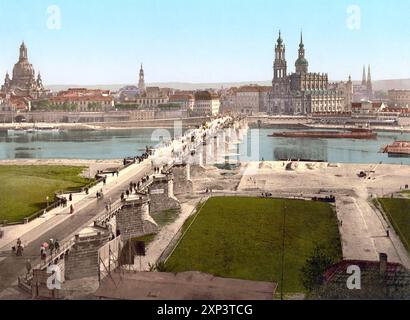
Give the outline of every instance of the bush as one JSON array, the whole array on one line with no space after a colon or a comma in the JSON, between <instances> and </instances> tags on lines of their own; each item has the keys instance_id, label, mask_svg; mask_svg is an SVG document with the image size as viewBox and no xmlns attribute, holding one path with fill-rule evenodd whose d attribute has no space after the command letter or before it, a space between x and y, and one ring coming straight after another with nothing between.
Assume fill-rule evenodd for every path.
<instances>
[{"instance_id":1,"label":"bush","mask_svg":"<svg viewBox=\"0 0 410 320\"><path fill-rule=\"evenodd\" d=\"M302 274L302 283L305 288L308 292L311 292L319 287L323 284L324 277L324 273L334 262L332 258L328 253L324 246L318 244L314 249L312 254L306 261L304 265L301 270Z\"/></svg>"}]
</instances>

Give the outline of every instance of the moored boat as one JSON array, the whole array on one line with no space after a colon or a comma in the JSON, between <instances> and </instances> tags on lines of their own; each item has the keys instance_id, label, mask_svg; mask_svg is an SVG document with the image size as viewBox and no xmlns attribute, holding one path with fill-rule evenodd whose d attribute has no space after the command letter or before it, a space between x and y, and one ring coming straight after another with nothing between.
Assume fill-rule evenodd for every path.
<instances>
[{"instance_id":1,"label":"moored boat","mask_svg":"<svg viewBox=\"0 0 410 320\"><path fill-rule=\"evenodd\" d=\"M269 137L297 138L316 138L337 139L376 139L378 134L369 129L351 129L348 131L288 131L270 134Z\"/></svg>"},{"instance_id":2,"label":"moored boat","mask_svg":"<svg viewBox=\"0 0 410 320\"><path fill-rule=\"evenodd\" d=\"M395 141L393 144L385 146L383 149L383 153L387 153L389 157L410 157L410 141Z\"/></svg>"}]
</instances>

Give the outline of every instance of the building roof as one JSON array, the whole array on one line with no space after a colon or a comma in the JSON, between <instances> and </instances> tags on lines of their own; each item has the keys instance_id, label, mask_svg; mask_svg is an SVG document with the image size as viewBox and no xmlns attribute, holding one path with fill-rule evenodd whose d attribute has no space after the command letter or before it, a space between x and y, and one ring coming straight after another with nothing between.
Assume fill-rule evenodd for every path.
<instances>
[{"instance_id":1,"label":"building roof","mask_svg":"<svg viewBox=\"0 0 410 320\"><path fill-rule=\"evenodd\" d=\"M344 260L328 268L324 274L324 284L316 293L318 298L327 299L410 299L410 271L398 263L387 262L387 255L384 261ZM352 290L347 287L348 280L352 274L347 273L348 266L357 266L360 270L361 286L361 290Z\"/></svg>"},{"instance_id":2,"label":"building roof","mask_svg":"<svg viewBox=\"0 0 410 320\"><path fill-rule=\"evenodd\" d=\"M301 57L297 59L295 63L296 66L308 66L309 64L307 60L305 59L307 58Z\"/></svg>"},{"instance_id":3,"label":"building roof","mask_svg":"<svg viewBox=\"0 0 410 320\"><path fill-rule=\"evenodd\" d=\"M177 101L193 100L194 98L194 96L189 94L175 94L170 96L169 99L170 102Z\"/></svg>"},{"instance_id":4,"label":"building roof","mask_svg":"<svg viewBox=\"0 0 410 320\"><path fill-rule=\"evenodd\" d=\"M99 288L94 295L101 298L111 299L132 300L272 300L277 287L277 283L269 282L253 281L216 277L209 274L198 272L169 273L149 272L130 273L126 272L121 274L115 273L112 274L112 278L108 277L102 280Z\"/></svg>"},{"instance_id":5,"label":"building roof","mask_svg":"<svg viewBox=\"0 0 410 320\"><path fill-rule=\"evenodd\" d=\"M219 96L215 94L210 92L211 91L199 91L195 93L195 100L209 100L218 99L219 97Z\"/></svg>"}]
</instances>

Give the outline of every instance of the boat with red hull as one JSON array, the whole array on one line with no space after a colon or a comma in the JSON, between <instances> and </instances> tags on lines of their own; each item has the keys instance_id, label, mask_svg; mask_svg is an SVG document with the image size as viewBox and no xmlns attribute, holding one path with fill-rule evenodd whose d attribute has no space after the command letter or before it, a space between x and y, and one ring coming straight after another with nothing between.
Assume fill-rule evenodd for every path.
<instances>
[{"instance_id":1,"label":"boat with red hull","mask_svg":"<svg viewBox=\"0 0 410 320\"><path fill-rule=\"evenodd\" d=\"M348 131L289 131L277 133L273 133L272 135L269 135L269 137L298 138L315 138L338 139L377 139L377 133L376 133L369 129L351 129Z\"/></svg>"}]
</instances>

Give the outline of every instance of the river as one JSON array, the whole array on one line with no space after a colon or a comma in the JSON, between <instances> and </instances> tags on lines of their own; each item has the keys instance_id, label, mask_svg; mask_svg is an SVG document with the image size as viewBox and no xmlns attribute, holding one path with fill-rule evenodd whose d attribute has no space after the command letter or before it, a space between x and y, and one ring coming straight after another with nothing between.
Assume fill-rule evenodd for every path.
<instances>
[{"instance_id":1,"label":"river","mask_svg":"<svg viewBox=\"0 0 410 320\"><path fill-rule=\"evenodd\" d=\"M173 135L173 130L163 131L156 129L122 129L120 130L92 131L65 131L54 133L31 133L9 135L5 132L0 133L0 160L27 159L121 159L128 156L140 155L147 145L154 146L161 140L169 140ZM294 138L287 138L267 137L273 132L279 132L284 130L266 129L250 129L245 139L239 147L240 153L250 155L250 150L254 151L249 159L256 160L277 160L283 158L311 159L331 162L350 163L373 163L410 164L410 158L389 158L387 154L380 153L380 148L397 140L410 140L410 133L405 134L386 132L379 132L377 140L328 139Z\"/></svg>"}]
</instances>

